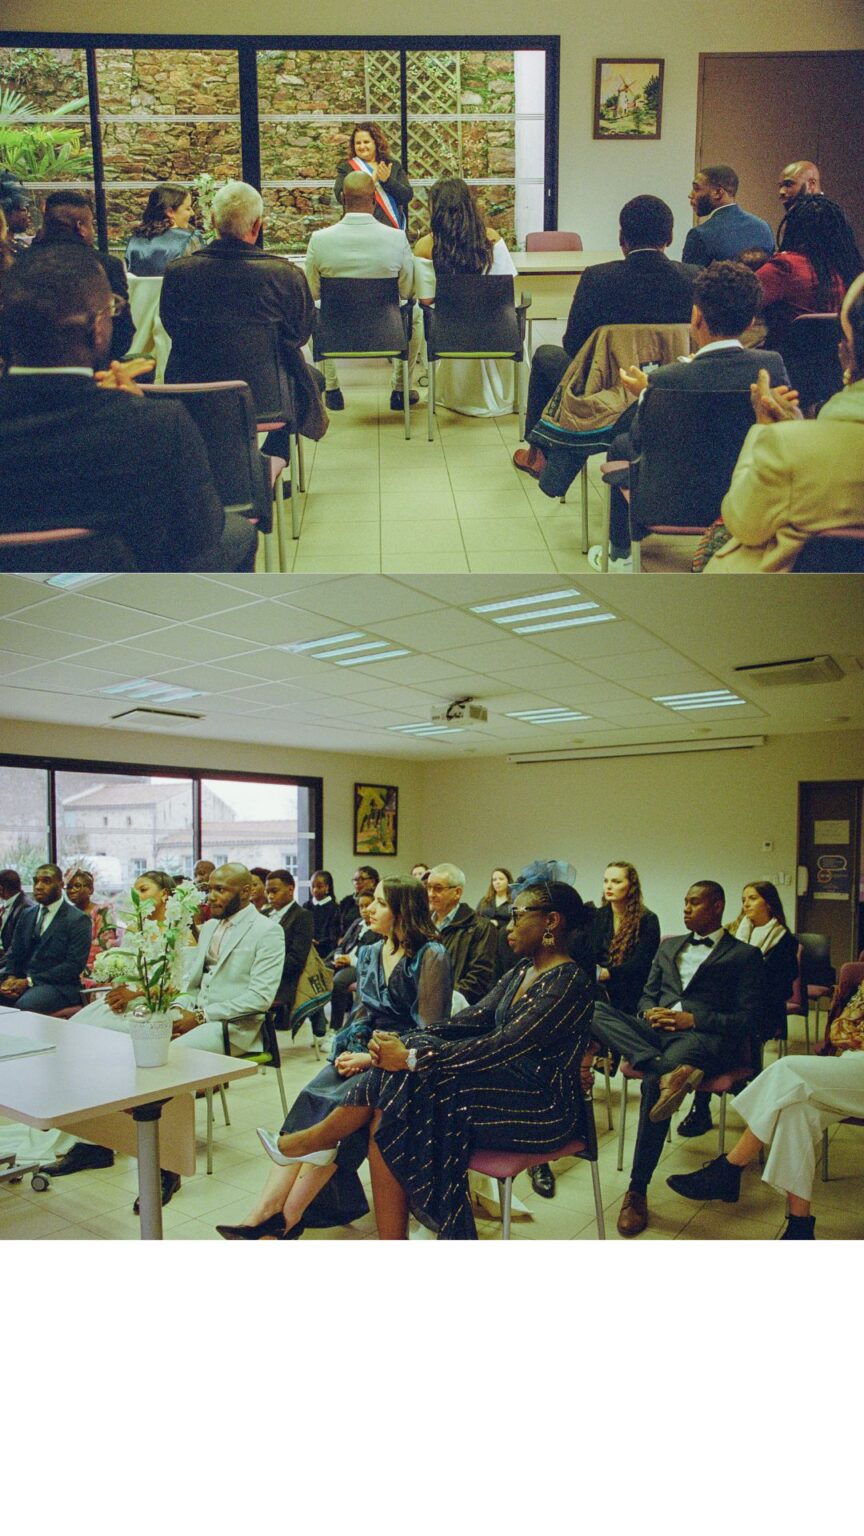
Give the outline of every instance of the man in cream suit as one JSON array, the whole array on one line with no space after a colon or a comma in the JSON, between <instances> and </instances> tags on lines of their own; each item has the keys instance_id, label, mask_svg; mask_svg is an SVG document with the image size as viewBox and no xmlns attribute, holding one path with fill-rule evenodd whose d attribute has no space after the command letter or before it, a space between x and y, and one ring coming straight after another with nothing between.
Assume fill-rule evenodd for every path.
<instances>
[{"instance_id":1,"label":"man in cream suit","mask_svg":"<svg viewBox=\"0 0 864 1536\"><path fill-rule=\"evenodd\" d=\"M274 1000L281 982L285 952L285 937L281 926L261 916L251 902L251 877L245 866L231 863L215 869L208 879L211 919L203 925L183 1002L188 1005L177 1016L173 1038L183 1037L185 1046L222 1053L227 1045L232 1053L251 1051L259 1045L263 1019Z\"/></svg>"},{"instance_id":2,"label":"man in cream suit","mask_svg":"<svg viewBox=\"0 0 864 1536\"><path fill-rule=\"evenodd\" d=\"M340 223L317 231L311 236L305 259L305 275L314 300L320 300L320 278L398 278L401 299L409 299L413 286L413 257L405 233L375 220L375 185L372 177L363 172L350 172L344 179L342 194L344 214ZM326 403L330 411L344 409L344 401L334 361L325 361ZM394 410L403 410L401 363L394 363L390 407ZM409 369L412 375L422 332L415 313L409 352ZM419 396L412 389L410 403L417 403Z\"/></svg>"}]
</instances>

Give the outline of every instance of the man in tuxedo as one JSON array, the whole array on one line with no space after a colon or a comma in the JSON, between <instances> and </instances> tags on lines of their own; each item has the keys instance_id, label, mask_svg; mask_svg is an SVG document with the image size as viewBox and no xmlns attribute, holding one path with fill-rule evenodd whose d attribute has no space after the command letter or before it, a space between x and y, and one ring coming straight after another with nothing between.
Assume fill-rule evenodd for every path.
<instances>
[{"instance_id":1,"label":"man in tuxedo","mask_svg":"<svg viewBox=\"0 0 864 1536\"><path fill-rule=\"evenodd\" d=\"M62 873L55 864L44 864L35 871L33 890L35 906L27 908L20 917L4 960L3 980L0 984L0 998L7 1005L23 1010L49 1014L80 1003L81 974L87 962L92 938L92 927L89 917L64 899Z\"/></svg>"},{"instance_id":2,"label":"man in tuxedo","mask_svg":"<svg viewBox=\"0 0 864 1536\"><path fill-rule=\"evenodd\" d=\"M598 327L620 324L666 324L687 323L691 312L693 285L698 270L672 261L664 254L673 237L673 213L658 197L643 195L630 200L619 214L619 242L625 261L598 264L585 269L574 295L562 347L539 346L532 357L526 412L525 435L527 439L539 420L546 405L577 353ZM515 467L539 479L545 464L545 454L534 444L513 454Z\"/></svg>"},{"instance_id":3,"label":"man in tuxedo","mask_svg":"<svg viewBox=\"0 0 864 1536\"><path fill-rule=\"evenodd\" d=\"M641 450L640 409L645 390L746 391L758 378L760 370L767 370L772 386L790 385L786 368L780 353L742 346L741 338L751 324L760 301L760 286L756 275L741 263L718 260L700 273L694 285L690 330L694 351L692 357L660 367L648 375L637 368L622 371L622 379L629 391L640 398L618 421L622 430L613 441L608 454L609 461L637 459ZM628 508L620 489L613 486L610 504L610 569L619 572L632 571ZM589 563L597 570L601 569L601 545L589 549Z\"/></svg>"},{"instance_id":4,"label":"man in tuxedo","mask_svg":"<svg viewBox=\"0 0 864 1536\"><path fill-rule=\"evenodd\" d=\"M270 870L265 885L267 901L271 909L270 920L279 924L284 934L285 948L282 975L274 1001L275 1005L285 1010L286 1018L290 1017L299 980L311 951L314 933L312 914L295 900L296 889L294 875L287 869Z\"/></svg>"},{"instance_id":5,"label":"man in tuxedo","mask_svg":"<svg viewBox=\"0 0 864 1536\"><path fill-rule=\"evenodd\" d=\"M231 180L221 187L212 201L211 218L218 237L198 251L169 263L164 276L160 302L160 317L172 340L172 351L166 369L166 382L195 382L195 369L183 355L187 340L194 360L197 330L216 326L241 332L246 328L269 326L277 332L281 359L295 389L297 430L314 441L323 437L328 425L316 380L300 352L312 333L315 309L304 273L294 262L267 253L257 245L264 223L263 199L254 186ZM289 459L287 429L269 432L263 451Z\"/></svg>"},{"instance_id":6,"label":"man in tuxedo","mask_svg":"<svg viewBox=\"0 0 864 1536\"><path fill-rule=\"evenodd\" d=\"M5 951L10 948L16 927L23 912L34 905L32 899L23 891L20 877L17 871L10 869L0 871L0 961Z\"/></svg>"},{"instance_id":7,"label":"man in tuxedo","mask_svg":"<svg viewBox=\"0 0 864 1536\"><path fill-rule=\"evenodd\" d=\"M96 234L93 208L88 196L69 188L52 192L46 200L43 212L43 223L34 243L38 245L62 244L83 245L91 250L104 271L115 299L114 322L109 348L109 356L115 360L124 357L131 347L135 331L129 304L128 282L124 262L118 257L95 249Z\"/></svg>"},{"instance_id":8,"label":"man in tuxedo","mask_svg":"<svg viewBox=\"0 0 864 1536\"><path fill-rule=\"evenodd\" d=\"M339 902L339 910L343 933L360 917L359 898L363 894L373 895L380 878L378 871L373 866L359 866L352 878L353 891Z\"/></svg>"},{"instance_id":9,"label":"man in tuxedo","mask_svg":"<svg viewBox=\"0 0 864 1536\"><path fill-rule=\"evenodd\" d=\"M693 181L689 201L695 215L704 221L687 233L682 254L682 262L704 267L717 260L734 260L749 249L762 250L771 255L774 249L773 232L767 222L741 209L736 200L739 182L737 174L732 167L723 164L700 168Z\"/></svg>"},{"instance_id":10,"label":"man in tuxedo","mask_svg":"<svg viewBox=\"0 0 864 1536\"><path fill-rule=\"evenodd\" d=\"M763 963L760 951L731 937L721 926L726 895L715 881L697 881L684 898L684 922L688 934L663 940L653 961L636 1017L599 1002L595 1005L593 1034L606 1046L616 1051L643 1074L639 1124L630 1181L618 1218L618 1230L624 1237L639 1234L648 1223L647 1188L661 1154L667 1122L688 1092L695 1090L704 1076L717 1074L747 1060L750 1037L755 1034L763 995Z\"/></svg>"},{"instance_id":11,"label":"man in tuxedo","mask_svg":"<svg viewBox=\"0 0 864 1536\"><path fill-rule=\"evenodd\" d=\"M103 562L107 547L117 540L140 571L253 571L257 537L255 527L235 512L223 511L199 432L182 406L174 401L145 399L131 380L129 365L107 363L112 331L112 294L98 259L84 244L34 244L4 276L0 307L0 351L9 365L0 385L0 483L4 484L0 532L71 527L93 528L96 535L91 562L77 549L72 570L112 569Z\"/></svg>"},{"instance_id":12,"label":"man in tuxedo","mask_svg":"<svg viewBox=\"0 0 864 1536\"><path fill-rule=\"evenodd\" d=\"M379 222L376 218L375 182L366 172L350 171L344 178L341 195L345 215L336 225L313 232L306 252L305 271L313 299L320 299L320 277L367 278L398 278L400 299L408 299L412 293L414 273L413 256L404 231ZM325 361L324 366L326 386L325 400L329 410L344 410L344 401L334 361ZM390 404L392 410L403 411L402 364L396 360L393 365ZM413 372L422 333L416 314L409 346L409 377ZM412 389L409 403L416 404L420 396Z\"/></svg>"}]
</instances>

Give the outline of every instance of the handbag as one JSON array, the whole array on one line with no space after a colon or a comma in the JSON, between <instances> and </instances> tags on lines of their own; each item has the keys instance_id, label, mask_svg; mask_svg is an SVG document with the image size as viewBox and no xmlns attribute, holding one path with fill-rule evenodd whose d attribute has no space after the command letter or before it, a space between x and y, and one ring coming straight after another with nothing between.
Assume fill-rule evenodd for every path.
<instances>
[{"instance_id":1,"label":"handbag","mask_svg":"<svg viewBox=\"0 0 864 1536\"><path fill-rule=\"evenodd\" d=\"M292 1006L292 1014L302 1006L331 992L333 983L333 971L323 962L313 943L298 982Z\"/></svg>"}]
</instances>

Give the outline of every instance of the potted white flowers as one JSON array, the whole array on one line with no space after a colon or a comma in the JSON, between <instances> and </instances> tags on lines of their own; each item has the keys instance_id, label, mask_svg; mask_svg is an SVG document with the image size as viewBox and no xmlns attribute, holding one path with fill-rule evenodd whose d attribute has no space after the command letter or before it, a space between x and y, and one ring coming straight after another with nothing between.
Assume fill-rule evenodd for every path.
<instances>
[{"instance_id":1,"label":"potted white flowers","mask_svg":"<svg viewBox=\"0 0 864 1536\"><path fill-rule=\"evenodd\" d=\"M125 1014L136 1062L139 1067L164 1065L167 1060L172 1030L171 1005L183 989L184 958L189 952L189 935L200 905L200 894L192 882L182 881L166 899L163 917L158 920L153 916L156 901L143 898L133 886L129 906L120 909L120 916L127 924L122 946L97 954L94 965L94 975L99 982L110 982L114 987L124 983L134 994L133 1004Z\"/></svg>"}]
</instances>

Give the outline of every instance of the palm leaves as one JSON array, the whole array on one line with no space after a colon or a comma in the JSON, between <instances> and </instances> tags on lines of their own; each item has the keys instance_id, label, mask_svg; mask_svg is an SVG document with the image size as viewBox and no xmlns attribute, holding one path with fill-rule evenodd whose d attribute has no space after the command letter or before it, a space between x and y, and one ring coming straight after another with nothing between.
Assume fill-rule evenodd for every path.
<instances>
[{"instance_id":1,"label":"palm leaves","mask_svg":"<svg viewBox=\"0 0 864 1536\"><path fill-rule=\"evenodd\" d=\"M19 91L0 88L0 165L24 181L41 182L92 175L92 158L89 150L82 148L82 127L53 126L56 120L81 111L87 104L87 97L76 98L49 113L37 114L37 110ZM50 121L32 121L37 115Z\"/></svg>"}]
</instances>

